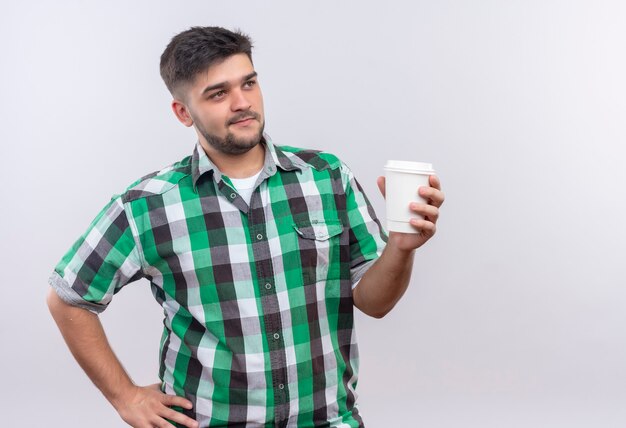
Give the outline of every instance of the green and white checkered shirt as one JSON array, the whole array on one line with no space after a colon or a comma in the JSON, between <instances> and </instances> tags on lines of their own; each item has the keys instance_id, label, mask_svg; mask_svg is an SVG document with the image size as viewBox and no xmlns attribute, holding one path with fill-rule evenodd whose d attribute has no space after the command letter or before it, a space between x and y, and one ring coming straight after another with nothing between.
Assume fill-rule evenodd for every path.
<instances>
[{"instance_id":1,"label":"green and white checkered shirt","mask_svg":"<svg viewBox=\"0 0 626 428\"><path fill-rule=\"evenodd\" d=\"M164 327L160 350L160 376L164 392L183 396L194 402L194 410L182 412L197 420L201 427L242 426L313 427L363 427L357 405L358 351L354 329L352 287L382 252L388 238L365 195L349 168L333 154L276 145L264 136L265 162L248 206L237 192L228 177L220 173L197 142L192 155L134 182L122 194L114 195L54 269L49 282L65 302L96 312L102 312L122 287L141 278L149 279L154 296L164 311Z\"/></svg>"}]
</instances>

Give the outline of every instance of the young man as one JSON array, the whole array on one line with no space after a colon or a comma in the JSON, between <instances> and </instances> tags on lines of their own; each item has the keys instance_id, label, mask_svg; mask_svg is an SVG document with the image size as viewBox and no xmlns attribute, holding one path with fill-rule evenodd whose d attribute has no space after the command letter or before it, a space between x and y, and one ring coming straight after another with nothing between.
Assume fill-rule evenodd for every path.
<instances>
[{"instance_id":1,"label":"young man","mask_svg":"<svg viewBox=\"0 0 626 428\"><path fill-rule=\"evenodd\" d=\"M275 145L264 132L265 119L261 91L252 62L250 41L245 35L214 27L195 27L174 37L161 57L161 74L173 97L172 110L180 122L196 130L199 139L191 155L159 171L146 175L112 198L58 264L50 278L49 308L69 347L83 369L128 424L135 427L167 427L170 422L189 427L248 426L302 426L363 427L356 400L358 356L353 327L353 305L370 316L382 317L393 308L408 286L415 250L433 236L443 195L436 177L431 177L430 186L416 189L430 203L413 205L415 234L385 233L368 200L348 167L332 154ZM135 386L110 348L97 315L123 286L141 278L149 279L154 296L165 313L158 385ZM379 177L378 184L384 196L384 178Z\"/></svg>"}]
</instances>

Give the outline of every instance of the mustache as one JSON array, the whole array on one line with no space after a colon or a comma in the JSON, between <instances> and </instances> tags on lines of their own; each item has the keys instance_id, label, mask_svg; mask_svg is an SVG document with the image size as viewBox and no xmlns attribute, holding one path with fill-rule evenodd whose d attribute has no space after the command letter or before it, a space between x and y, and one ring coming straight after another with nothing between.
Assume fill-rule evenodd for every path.
<instances>
[{"instance_id":1,"label":"mustache","mask_svg":"<svg viewBox=\"0 0 626 428\"><path fill-rule=\"evenodd\" d=\"M260 120L260 115L257 113L253 111L248 111L250 112L244 112L237 114L231 118L227 121L227 126L243 120L250 119Z\"/></svg>"}]
</instances>

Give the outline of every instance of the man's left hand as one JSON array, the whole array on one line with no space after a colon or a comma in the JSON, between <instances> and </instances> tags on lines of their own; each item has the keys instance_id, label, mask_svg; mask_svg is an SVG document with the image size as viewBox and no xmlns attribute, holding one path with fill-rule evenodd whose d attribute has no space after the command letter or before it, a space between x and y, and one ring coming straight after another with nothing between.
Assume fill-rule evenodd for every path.
<instances>
[{"instance_id":1,"label":"man's left hand","mask_svg":"<svg viewBox=\"0 0 626 428\"><path fill-rule=\"evenodd\" d=\"M387 245L391 245L402 251L412 251L420 247L432 237L436 231L436 225L439 215L439 209L443 203L445 198L441 189L441 185L437 176L433 175L429 177L429 187L423 186L416 190L421 197L425 199L427 203L411 202L408 208L417 214L424 216L424 219L417 217L410 218L410 223L419 233L410 233L390 232ZM377 179L378 186L384 198L385 196L385 177L382 176Z\"/></svg>"}]
</instances>

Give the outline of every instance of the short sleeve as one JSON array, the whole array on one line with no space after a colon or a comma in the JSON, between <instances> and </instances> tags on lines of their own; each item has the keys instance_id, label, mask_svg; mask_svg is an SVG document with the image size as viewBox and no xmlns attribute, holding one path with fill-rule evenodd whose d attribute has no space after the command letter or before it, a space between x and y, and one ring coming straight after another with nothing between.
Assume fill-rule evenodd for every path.
<instances>
[{"instance_id":1,"label":"short sleeve","mask_svg":"<svg viewBox=\"0 0 626 428\"><path fill-rule=\"evenodd\" d=\"M92 221L85 232L80 236L55 267L49 279L49 283L66 303L98 313L103 311L117 292L124 286L143 277L138 249L120 195L115 195Z\"/></svg>"},{"instance_id":2,"label":"short sleeve","mask_svg":"<svg viewBox=\"0 0 626 428\"><path fill-rule=\"evenodd\" d=\"M341 174L346 196L346 209L349 222L350 244L350 264L351 278L353 286L358 282L367 270L381 254L387 243L388 236L361 186L347 165L341 162Z\"/></svg>"}]
</instances>

